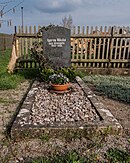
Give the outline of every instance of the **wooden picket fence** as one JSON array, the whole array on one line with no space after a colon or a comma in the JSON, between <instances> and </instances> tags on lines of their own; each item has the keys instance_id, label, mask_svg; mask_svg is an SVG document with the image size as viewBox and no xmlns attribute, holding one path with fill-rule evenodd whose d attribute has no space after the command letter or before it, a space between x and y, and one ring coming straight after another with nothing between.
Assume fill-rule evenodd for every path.
<instances>
[{"instance_id":1,"label":"wooden picket fence","mask_svg":"<svg viewBox=\"0 0 130 163\"><path fill-rule=\"evenodd\" d=\"M5 50L10 48L11 49L12 48L13 36L13 35L4 34L0 34L0 50Z\"/></svg>"},{"instance_id":2,"label":"wooden picket fence","mask_svg":"<svg viewBox=\"0 0 130 163\"><path fill-rule=\"evenodd\" d=\"M100 28L96 27L82 27L82 29L79 25L78 28L74 27L71 32L71 60L72 66L76 66L82 68L129 68L130 66L130 38L129 27L106 27L106 25L103 29L102 25ZM40 25L38 28L30 26L30 27L21 28L21 27L16 28L15 26L16 39L18 39L19 45L19 58L16 67L17 69L26 68L38 68L38 63L36 63L32 57L30 50L31 47L34 41L42 41L42 36L37 37L37 33L40 28Z\"/></svg>"}]
</instances>

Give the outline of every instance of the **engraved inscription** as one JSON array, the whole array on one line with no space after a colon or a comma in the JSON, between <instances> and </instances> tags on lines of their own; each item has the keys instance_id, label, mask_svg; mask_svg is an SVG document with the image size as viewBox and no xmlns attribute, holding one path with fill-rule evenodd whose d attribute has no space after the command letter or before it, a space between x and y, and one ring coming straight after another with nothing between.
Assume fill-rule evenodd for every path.
<instances>
[{"instance_id":1,"label":"engraved inscription","mask_svg":"<svg viewBox=\"0 0 130 163\"><path fill-rule=\"evenodd\" d=\"M54 39L56 38L51 39L47 38L48 45L50 45L52 47L63 47L64 43L65 45L66 39L64 38L58 38Z\"/></svg>"}]
</instances>

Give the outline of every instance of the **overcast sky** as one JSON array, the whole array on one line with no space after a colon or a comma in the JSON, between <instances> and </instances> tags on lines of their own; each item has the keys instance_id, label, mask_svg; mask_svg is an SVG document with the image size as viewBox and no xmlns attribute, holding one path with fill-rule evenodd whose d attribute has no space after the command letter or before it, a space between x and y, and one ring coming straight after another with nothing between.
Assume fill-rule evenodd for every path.
<instances>
[{"instance_id":1,"label":"overcast sky","mask_svg":"<svg viewBox=\"0 0 130 163\"><path fill-rule=\"evenodd\" d=\"M3 32L10 33L14 33L13 26L17 26L22 24L21 7L23 7L24 19L24 25L34 25L39 26L37 25L45 26L51 24L59 25L63 17L67 16L67 18L69 14L72 16L73 20L73 25L80 26L110 26L114 25L119 26L130 26L130 0L24 0L24 2L17 7L15 13L11 11L4 15L0 20L4 19L5 20L12 19L12 27L7 27L7 23L2 23L2 27L0 29L0 33ZM7 3L9 4L5 7L4 11L6 11L15 5L16 5L23 0L11 0L15 2L13 2ZM11 1L9 0L0 0L0 8L1 6L2 8L1 3Z\"/></svg>"}]
</instances>

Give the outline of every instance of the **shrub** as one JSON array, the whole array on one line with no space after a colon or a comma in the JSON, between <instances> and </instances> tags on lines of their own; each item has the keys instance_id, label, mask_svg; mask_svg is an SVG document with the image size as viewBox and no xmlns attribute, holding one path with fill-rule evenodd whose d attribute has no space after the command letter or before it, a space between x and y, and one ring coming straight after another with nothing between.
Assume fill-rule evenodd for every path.
<instances>
[{"instance_id":1,"label":"shrub","mask_svg":"<svg viewBox=\"0 0 130 163\"><path fill-rule=\"evenodd\" d=\"M84 80L85 82L93 84L98 92L100 92L105 95L113 99L122 101L127 102L129 103L130 101L130 77L114 76L110 75L110 76L103 75L105 76L99 75L90 75L92 76L88 76L84 78Z\"/></svg>"},{"instance_id":2,"label":"shrub","mask_svg":"<svg viewBox=\"0 0 130 163\"><path fill-rule=\"evenodd\" d=\"M43 69L42 67L41 74L41 80L45 82L49 82L50 78L49 80L49 76L53 75L54 74L62 74L68 78L69 80L69 81L73 82L75 79L77 75L76 70L74 67L64 68L62 67L55 69L48 67L44 67Z\"/></svg>"}]
</instances>

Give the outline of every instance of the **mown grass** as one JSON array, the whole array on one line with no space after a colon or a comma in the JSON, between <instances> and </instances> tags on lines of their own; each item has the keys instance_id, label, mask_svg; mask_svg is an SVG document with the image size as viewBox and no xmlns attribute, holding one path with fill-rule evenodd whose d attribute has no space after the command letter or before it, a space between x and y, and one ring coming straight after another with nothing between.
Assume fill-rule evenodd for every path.
<instances>
[{"instance_id":1,"label":"mown grass","mask_svg":"<svg viewBox=\"0 0 130 163\"><path fill-rule=\"evenodd\" d=\"M7 71L7 65L8 65L11 53L11 49L7 49L9 50L1 51L0 52L0 90L14 89L22 82L26 79L30 79L35 78L38 74L37 70L26 70L13 74L9 74Z\"/></svg>"},{"instance_id":2,"label":"mown grass","mask_svg":"<svg viewBox=\"0 0 130 163\"><path fill-rule=\"evenodd\" d=\"M92 76L87 76L83 78L85 82L89 83L94 85L96 90L97 91L110 98L121 101L125 102L130 103L130 76L116 76L108 75L110 76L104 75L105 76L99 75L90 75Z\"/></svg>"},{"instance_id":3,"label":"mown grass","mask_svg":"<svg viewBox=\"0 0 130 163\"><path fill-rule=\"evenodd\" d=\"M11 52L11 50L7 50L5 51L0 51L0 89L3 90L8 89L12 89L16 88L16 87L20 82L24 80L24 77L18 74L12 74L14 75L8 74L7 69L7 65L8 65Z\"/></svg>"}]
</instances>

